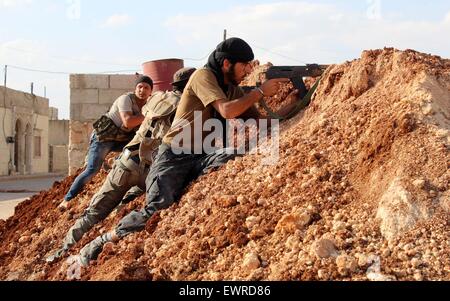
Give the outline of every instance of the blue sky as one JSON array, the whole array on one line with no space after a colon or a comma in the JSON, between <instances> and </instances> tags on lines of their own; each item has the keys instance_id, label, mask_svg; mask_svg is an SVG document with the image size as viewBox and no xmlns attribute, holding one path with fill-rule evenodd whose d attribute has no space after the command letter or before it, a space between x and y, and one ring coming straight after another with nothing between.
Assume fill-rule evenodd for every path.
<instances>
[{"instance_id":1,"label":"blue sky","mask_svg":"<svg viewBox=\"0 0 450 301\"><path fill-rule=\"evenodd\" d=\"M230 36L238 36L247 40L253 47L257 58L263 63L269 61L275 64L336 63L358 58L362 50L390 46L402 49L409 48L450 58L450 0L421 1L388 0L294 1L255 0L245 1L229 0L220 2L202 1L180 1L60 0L0 0L0 65L5 65L68 73L92 73L110 71L132 70L139 71L142 63L149 60L174 57L197 60L185 60L185 65L200 66L205 63L205 58L221 39L223 29L227 28ZM35 94L42 95L45 87L52 106L59 108L61 118L69 118L69 86L68 75L30 72L10 67L8 71L8 87L29 92L30 81L35 83ZM3 67L0 74L3 80Z\"/></svg>"}]
</instances>

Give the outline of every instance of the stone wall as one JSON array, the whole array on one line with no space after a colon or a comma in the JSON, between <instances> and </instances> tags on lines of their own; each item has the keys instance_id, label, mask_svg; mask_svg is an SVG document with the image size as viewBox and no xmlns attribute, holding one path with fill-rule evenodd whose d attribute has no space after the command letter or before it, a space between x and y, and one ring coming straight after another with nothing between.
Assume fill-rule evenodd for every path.
<instances>
[{"instance_id":1,"label":"stone wall","mask_svg":"<svg viewBox=\"0 0 450 301\"><path fill-rule=\"evenodd\" d=\"M70 113L69 136L69 173L72 174L79 168L83 166L89 143L89 139L92 132L92 123L96 120L103 114L107 112L114 101L121 95L134 90L135 75L104 75L82 74L72 74L70 77Z\"/></svg>"}]
</instances>

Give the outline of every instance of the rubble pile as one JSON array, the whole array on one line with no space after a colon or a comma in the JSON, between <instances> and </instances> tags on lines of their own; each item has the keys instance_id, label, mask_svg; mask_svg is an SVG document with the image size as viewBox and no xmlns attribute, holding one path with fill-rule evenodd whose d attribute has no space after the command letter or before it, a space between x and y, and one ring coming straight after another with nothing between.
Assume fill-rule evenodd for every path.
<instances>
[{"instance_id":1,"label":"rubble pile","mask_svg":"<svg viewBox=\"0 0 450 301\"><path fill-rule=\"evenodd\" d=\"M178 203L154 216L148 223L145 231L131 235L116 244L108 243L97 260L80 274L82 280L385 280L450 280L449 270L450 158L450 60L409 50L387 49L364 51L360 59L329 67L323 77L311 104L305 111L281 125L279 159L275 165L263 165L264 154L248 155L230 162L216 172L203 176L190 185ZM59 245L66 232L86 206L106 174L97 176L68 212L60 213L53 202L54 197L62 198L71 180L55 184L51 191L45 192L18 206L15 216L0 224L0 279L47 280L69 280L70 256L50 265L45 263L45 257ZM96 226L70 253L75 255L81 247L100 233L110 230L125 213L141 206L145 200L141 197Z\"/></svg>"}]
</instances>

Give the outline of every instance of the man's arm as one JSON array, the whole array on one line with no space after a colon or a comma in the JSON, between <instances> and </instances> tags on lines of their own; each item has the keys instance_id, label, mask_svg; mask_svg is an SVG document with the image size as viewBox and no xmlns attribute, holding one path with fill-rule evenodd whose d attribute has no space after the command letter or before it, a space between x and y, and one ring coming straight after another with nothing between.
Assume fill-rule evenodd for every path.
<instances>
[{"instance_id":1,"label":"man's arm","mask_svg":"<svg viewBox=\"0 0 450 301\"><path fill-rule=\"evenodd\" d=\"M240 98L235 100L229 101L223 99L217 100L212 103L215 109L226 119L231 119L235 118L239 116L245 112L255 103L260 100L264 96L258 90L254 90ZM289 82L289 79L285 78L281 78L279 79L274 79L266 81L261 87L261 91L262 90L265 96L271 96L275 95L278 91L279 87L279 83Z\"/></svg>"},{"instance_id":2,"label":"man's arm","mask_svg":"<svg viewBox=\"0 0 450 301\"><path fill-rule=\"evenodd\" d=\"M231 119L235 118L239 116L250 108L255 103L260 100L262 96L260 92L255 90L238 99L230 101L225 100L221 99L222 100L216 100L213 104L214 108L226 119Z\"/></svg>"},{"instance_id":3,"label":"man's arm","mask_svg":"<svg viewBox=\"0 0 450 301\"><path fill-rule=\"evenodd\" d=\"M124 127L128 129L132 129L138 126L143 122L145 117L142 114L134 116L132 113L133 112L120 112L120 116Z\"/></svg>"}]
</instances>

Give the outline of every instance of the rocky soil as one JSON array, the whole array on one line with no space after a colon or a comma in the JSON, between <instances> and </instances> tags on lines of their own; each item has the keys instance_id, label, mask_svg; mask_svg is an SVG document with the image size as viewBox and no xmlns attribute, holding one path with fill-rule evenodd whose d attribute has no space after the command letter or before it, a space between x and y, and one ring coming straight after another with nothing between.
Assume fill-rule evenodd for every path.
<instances>
[{"instance_id":1,"label":"rocky soil","mask_svg":"<svg viewBox=\"0 0 450 301\"><path fill-rule=\"evenodd\" d=\"M201 177L189 186L185 194L178 203L154 216L148 223L145 231L131 235L116 244L107 244L97 260L80 274L82 280L398 280L450 280L449 235L450 195L449 189L450 173L450 60L409 50L387 49L364 51L360 59L329 67L325 73L309 108L281 126L278 163L263 166L264 154L248 155L230 162L217 171ZM60 213L56 207L74 178L69 178L18 206L14 216L6 221L0 221L0 280L70 280L71 256L53 264L46 264L44 258L59 246L66 232L86 207L107 174L103 172L92 181L67 212ZM129 211L140 208L145 201L142 197L113 214L87 234L70 253L75 255L82 246L102 232L110 230ZM268 101L274 105L281 103L282 96ZM252 77L259 78L258 67Z\"/></svg>"}]
</instances>

